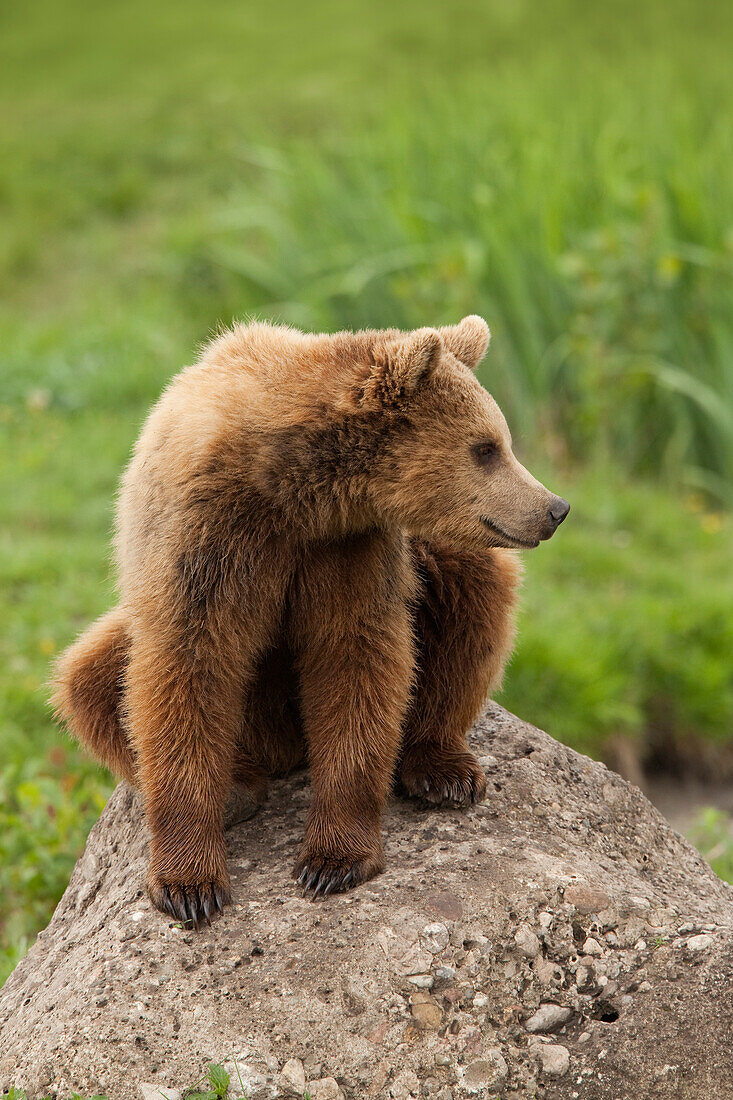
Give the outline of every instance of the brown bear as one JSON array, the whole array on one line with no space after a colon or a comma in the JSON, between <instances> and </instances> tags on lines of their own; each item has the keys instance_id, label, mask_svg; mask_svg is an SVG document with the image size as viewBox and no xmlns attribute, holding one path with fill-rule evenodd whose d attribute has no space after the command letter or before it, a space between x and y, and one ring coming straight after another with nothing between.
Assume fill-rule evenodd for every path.
<instances>
[{"instance_id":1,"label":"brown bear","mask_svg":"<svg viewBox=\"0 0 733 1100\"><path fill-rule=\"evenodd\" d=\"M119 502L116 544L120 573L120 605L96 623L58 660L53 700L59 717L104 764L142 789L151 836L148 887L152 902L165 913L199 927L231 900L222 821L228 793L236 787L259 799L268 774L283 773L307 758L313 793L294 876L314 897L355 886L384 869L379 817L394 776L404 793L436 803L467 804L484 797L485 775L466 745L465 733L502 671L513 638L513 610L520 569L511 548L532 547L551 536L570 508L517 462L504 416L471 372L486 352L490 335L484 320L471 316L451 328L313 335L260 323L236 327L210 343L198 363L177 375L150 414L123 480Z\"/></svg>"}]
</instances>

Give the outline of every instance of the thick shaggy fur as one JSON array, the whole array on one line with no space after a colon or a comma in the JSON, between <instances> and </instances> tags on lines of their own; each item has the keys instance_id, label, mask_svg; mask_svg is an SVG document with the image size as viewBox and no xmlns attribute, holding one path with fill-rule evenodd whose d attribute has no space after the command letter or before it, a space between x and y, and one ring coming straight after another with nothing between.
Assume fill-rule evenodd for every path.
<instances>
[{"instance_id":1,"label":"thick shaggy fur","mask_svg":"<svg viewBox=\"0 0 733 1100\"><path fill-rule=\"evenodd\" d=\"M487 349L489 331L479 318L469 318L451 329L313 336L263 325L236 328L211 344L198 364L178 375L151 413L124 478L117 517L121 604L93 626L59 659L53 700L58 714L98 759L143 790L151 836L148 890L157 907L178 918L205 922L229 900L222 809L235 782L261 793L268 774L285 772L307 758L314 792L295 874L315 895L356 885L384 869L379 816L395 775L406 794L463 804L484 796L486 780L464 741L466 730L500 675L511 644L518 565L509 547L534 545L557 527L557 501L514 458L504 417L470 372Z\"/></svg>"}]
</instances>

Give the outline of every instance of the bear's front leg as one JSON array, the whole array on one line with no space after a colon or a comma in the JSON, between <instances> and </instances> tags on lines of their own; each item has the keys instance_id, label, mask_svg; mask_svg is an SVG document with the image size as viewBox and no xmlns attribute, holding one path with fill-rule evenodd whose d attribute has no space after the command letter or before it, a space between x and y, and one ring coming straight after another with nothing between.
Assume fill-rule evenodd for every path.
<instances>
[{"instance_id":1,"label":"bear's front leg","mask_svg":"<svg viewBox=\"0 0 733 1100\"><path fill-rule=\"evenodd\" d=\"M298 579L293 621L297 636L302 711L307 740L312 792L305 836L293 873L301 885L315 897L354 887L381 872L385 865L380 830L381 812L391 784L413 672L413 640L408 608L411 566L400 538L376 533L332 542L308 559Z\"/></svg>"},{"instance_id":2,"label":"bear's front leg","mask_svg":"<svg viewBox=\"0 0 733 1100\"><path fill-rule=\"evenodd\" d=\"M224 806L231 786L233 754L237 729L237 701L232 689L232 679L216 669L214 660L205 661L195 645L189 650L169 635L158 638L151 632L133 642L128 677L126 704L138 761L138 770L150 835L148 891L153 904L167 915L195 926L209 922L230 901L230 881L227 868L223 826Z\"/></svg>"},{"instance_id":3,"label":"bear's front leg","mask_svg":"<svg viewBox=\"0 0 733 1100\"><path fill-rule=\"evenodd\" d=\"M420 587L416 618L418 679L412 705L406 724L398 773L400 786L406 794L435 804L466 805L482 800L486 791L485 774L466 743L466 734L492 689L498 685L514 636L514 608L520 572L514 553L505 550L465 551L414 539L413 554Z\"/></svg>"},{"instance_id":4,"label":"bear's front leg","mask_svg":"<svg viewBox=\"0 0 733 1100\"><path fill-rule=\"evenodd\" d=\"M175 600L156 593L158 604L135 616L125 702L130 731L135 748L150 834L149 893L158 910L197 927L210 921L231 900L224 834L224 812L233 781L249 784L255 797L262 785L261 773L235 757L241 727L244 694L250 689L258 656L269 645L281 615L288 574L273 555L213 552L207 557L194 550L181 558Z\"/></svg>"}]
</instances>

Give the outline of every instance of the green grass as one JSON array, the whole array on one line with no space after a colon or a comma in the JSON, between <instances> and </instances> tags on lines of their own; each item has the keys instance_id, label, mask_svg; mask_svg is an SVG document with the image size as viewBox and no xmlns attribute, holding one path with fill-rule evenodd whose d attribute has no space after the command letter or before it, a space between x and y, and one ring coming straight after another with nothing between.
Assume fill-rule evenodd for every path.
<instances>
[{"instance_id":1,"label":"green grass","mask_svg":"<svg viewBox=\"0 0 733 1100\"><path fill-rule=\"evenodd\" d=\"M708 808L700 812L690 832L690 838L717 874L726 881L733 882L733 818L728 814L713 808Z\"/></svg>"},{"instance_id":2,"label":"green grass","mask_svg":"<svg viewBox=\"0 0 733 1100\"><path fill-rule=\"evenodd\" d=\"M312 328L439 324L479 311L491 322L494 344L480 376L506 410L523 460L573 503L572 516L554 541L528 556L520 641L501 701L569 742L596 755L618 734L643 742L648 729L662 721L679 736L726 741L733 731L731 525L728 515L733 481L733 135L729 66L733 10L679 0L615 1L601 7L565 0L538 4L472 0L308 5L276 0L266 10L223 2L89 5L33 0L3 12L0 48L0 623L0 979L49 915L111 783L53 728L44 689L50 658L115 599L107 547L115 485L148 405L218 323L253 314Z\"/></svg>"}]
</instances>

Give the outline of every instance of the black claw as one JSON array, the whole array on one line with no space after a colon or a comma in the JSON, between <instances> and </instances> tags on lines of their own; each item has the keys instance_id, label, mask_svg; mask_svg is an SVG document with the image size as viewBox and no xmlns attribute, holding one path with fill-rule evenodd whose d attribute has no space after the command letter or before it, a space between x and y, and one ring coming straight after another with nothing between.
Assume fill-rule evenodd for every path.
<instances>
[{"instance_id":1,"label":"black claw","mask_svg":"<svg viewBox=\"0 0 733 1100\"><path fill-rule=\"evenodd\" d=\"M215 884L213 885L216 907L220 913L223 913L226 902L225 898L225 894L221 887Z\"/></svg>"},{"instance_id":2,"label":"black claw","mask_svg":"<svg viewBox=\"0 0 733 1100\"><path fill-rule=\"evenodd\" d=\"M214 903L212 899L212 894L207 890L203 896L203 907L205 918L207 922L211 922L211 917L214 911Z\"/></svg>"},{"instance_id":3,"label":"black claw","mask_svg":"<svg viewBox=\"0 0 733 1100\"><path fill-rule=\"evenodd\" d=\"M344 891L359 881L358 867L352 867L344 872L341 867L333 867L328 865L312 872L309 866L304 869L298 877L297 882L303 886L303 898L310 897L311 902L326 897L335 892Z\"/></svg>"},{"instance_id":4,"label":"black claw","mask_svg":"<svg viewBox=\"0 0 733 1100\"><path fill-rule=\"evenodd\" d=\"M198 922L196 905L195 900L195 887L190 889L183 887L181 888L182 898L182 907L186 914L186 922L193 924L195 930L198 930ZM193 898L189 895L194 894Z\"/></svg>"},{"instance_id":5,"label":"black claw","mask_svg":"<svg viewBox=\"0 0 733 1100\"><path fill-rule=\"evenodd\" d=\"M176 895L175 890L171 890L171 904L174 915L177 920L185 922L185 912L183 915L181 912L180 902Z\"/></svg>"}]
</instances>

